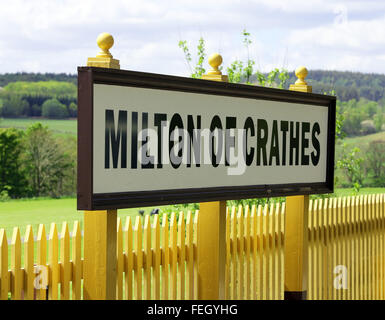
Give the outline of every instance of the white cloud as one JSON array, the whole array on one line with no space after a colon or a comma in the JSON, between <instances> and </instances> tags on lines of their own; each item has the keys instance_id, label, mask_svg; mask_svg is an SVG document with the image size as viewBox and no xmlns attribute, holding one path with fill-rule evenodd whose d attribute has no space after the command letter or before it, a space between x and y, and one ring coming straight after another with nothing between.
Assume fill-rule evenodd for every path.
<instances>
[{"instance_id":1,"label":"white cloud","mask_svg":"<svg viewBox=\"0 0 385 320\"><path fill-rule=\"evenodd\" d=\"M316 68L337 69L370 72L385 72L385 68L379 63L385 47L385 16L368 21L364 20L349 20L344 24L331 24L305 30L293 30L286 40L288 45L307 61L309 68Z\"/></svg>"}]
</instances>

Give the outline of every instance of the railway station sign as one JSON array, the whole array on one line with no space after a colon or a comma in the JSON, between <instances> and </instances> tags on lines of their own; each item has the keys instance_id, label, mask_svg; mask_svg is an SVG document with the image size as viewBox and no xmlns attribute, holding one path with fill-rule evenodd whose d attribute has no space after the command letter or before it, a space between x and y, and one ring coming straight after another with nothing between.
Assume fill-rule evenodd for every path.
<instances>
[{"instance_id":1,"label":"railway station sign","mask_svg":"<svg viewBox=\"0 0 385 320\"><path fill-rule=\"evenodd\" d=\"M78 210L115 209L142 206L248 198L327 193L333 192L336 97L254 86L130 71L88 67L78 67Z\"/></svg>"}]
</instances>

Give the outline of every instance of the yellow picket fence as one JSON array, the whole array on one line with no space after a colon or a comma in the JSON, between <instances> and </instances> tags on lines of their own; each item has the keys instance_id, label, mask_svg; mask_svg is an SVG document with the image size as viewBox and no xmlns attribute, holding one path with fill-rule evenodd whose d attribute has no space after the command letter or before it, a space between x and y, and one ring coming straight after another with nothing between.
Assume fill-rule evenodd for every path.
<instances>
[{"instance_id":1,"label":"yellow picket fence","mask_svg":"<svg viewBox=\"0 0 385 320\"><path fill-rule=\"evenodd\" d=\"M385 194L338 198L312 201L311 205L309 221L309 299L342 299L353 300L362 299L381 300L385 299L384 277L385 266Z\"/></svg>"},{"instance_id":2,"label":"yellow picket fence","mask_svg":"<svg viewBox=\"0 0 385 320\"><path fill-rule=\"evenodd\" d=\"M352 197L310 200L309 219L309 250L308 299L385 299L384 277L385 267L385 194ZM118 218L117 233L117 299L197 299L197 263L196 232L199 214L181 212L177 216L174 212L169 218L167 215L132 219L128 217L124 223ZM44 225L39 226L37 237L35 242L31 226L27 227L25 237L22 243L19 228L15 228L9 244L4 230L0 229L0 299L25 299L81 299L83 266L82 251L82 237L79 223L75 221L71 235L67 223L63 223L60 234L55 223L52 223L47 237ZM227 208L226 225L226 299L283 299L284 285L284 232L285 204L278 203L262 206ZM24 245L24 266L20 264ZM9 271L8 262L9 251L11 262ZM45 269L47 278L44 285ZM41 286L36 290L36 284Z\"/></svg>"}]
</instances>

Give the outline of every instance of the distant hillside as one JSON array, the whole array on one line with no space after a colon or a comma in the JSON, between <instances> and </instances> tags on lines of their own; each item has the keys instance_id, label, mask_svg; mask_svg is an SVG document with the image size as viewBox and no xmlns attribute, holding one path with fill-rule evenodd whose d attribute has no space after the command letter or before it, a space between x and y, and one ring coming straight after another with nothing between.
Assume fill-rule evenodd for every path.
<instances>
[{"instance_id":1,"label":"distant hillside","mask_svg":"<svg viewBox=\"0 0 385 320\"><path fill-rule=\"evenodd\" d=\"M310 70L307 79L309 83L313 86L313 92L318 93L330 92L332 90L336 91L337 96L340 101L347 101L353 99L359 100L361 98L365 98L372 101L379 101L385 98L385 74L363 73L358 72L338 71ZM76 84L77 82L77 74L67 74L63 73L59 74L51 73L22 73L12 73L0 74L0 87L5 87L9 82L24 81L32 82L43 81L51 81L49 80L70 82ZM286 87L295 82L296 78L294 72L289 73L290 78ZM252 76L250 82L256 82L255 76Z\"/></svg>"},{"instance_id":2,"label":"distant hillside","mask_svg":"<svg viewBox=\"0 0 385 320\"><path fill-rule=\"evenodd\" d=\"M57 74L53 73L27 73L23 72L21 73L10 73L0 74L0 87L5 87L9 82L24 81L30 82L47 81L53 80L56 81L63 81L72 83L77 84L77 74L69 74L61 73Z\"/></svg>"},{"instance_id":3,"label":"distant hillside","mask_svg":"<svg viewBox=\"0 0 385 320\"><path fill-rule=\"evenodd\" d=\"M376 74L342 71L334 71L310 70L307 79L308 83L313 86L313 92L318 93L330 92L332 90L336 91L337 98L341 101L347 101L353 99L359 100L361 98L365 98L369 100L378 102L382 99L385 99L385 74ZM296 77L293 71L289 73L290 78L287 84L287 88L296 81ZM251 81L255 82L256 78L252 76Z\"/></svg>"}]
</instances>

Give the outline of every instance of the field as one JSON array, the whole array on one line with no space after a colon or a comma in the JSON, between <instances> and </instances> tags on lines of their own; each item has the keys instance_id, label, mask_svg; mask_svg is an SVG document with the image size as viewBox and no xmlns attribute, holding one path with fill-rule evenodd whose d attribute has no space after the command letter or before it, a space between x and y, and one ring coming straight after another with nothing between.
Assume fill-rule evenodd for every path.
<instances>
[{"instance_id":1,"label":"field","mask_svg":"<svg viewBox=\"0 0 385 320\"><path fill-rule=\"evenodd\" d=\"M40 122L44 125L49 127L55 134L60 135L70 135L77 136L77 120L75 119L62 120L58 120L39 118L16 118L18 119L10 118L2 118L0 121L0 128L5 128L12 127L25 130L31 125L36 122Z\"/></svg>"}]
</instances>

